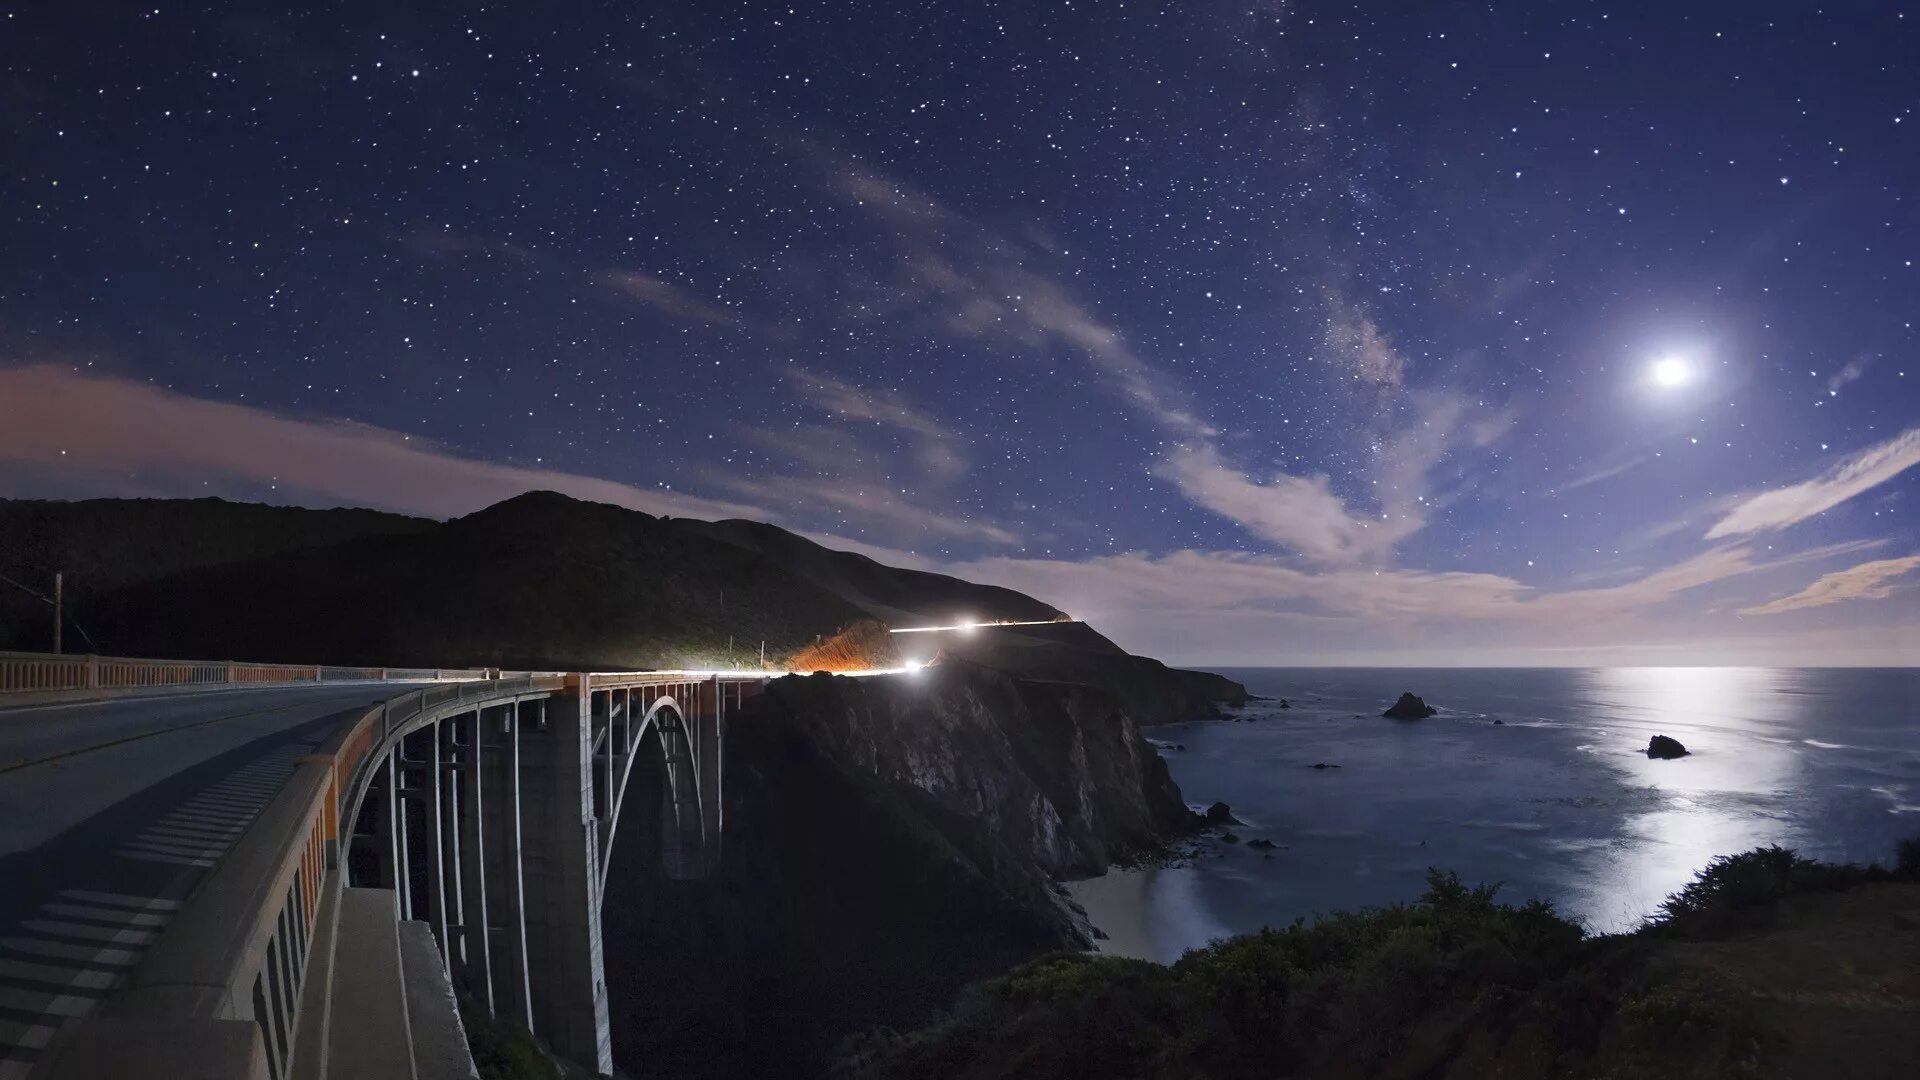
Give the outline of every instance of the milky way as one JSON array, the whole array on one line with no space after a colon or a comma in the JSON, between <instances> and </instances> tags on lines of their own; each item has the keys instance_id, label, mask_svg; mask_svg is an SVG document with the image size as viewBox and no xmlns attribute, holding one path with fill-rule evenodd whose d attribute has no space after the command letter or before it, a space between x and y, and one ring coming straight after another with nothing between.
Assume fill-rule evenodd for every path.
<instances>
[{"instance_id":1,"label":"milky way","mask_svg":"<svg viewBox=\"0 0 1920 1080\"><path fill-rule=\"evenodd\" d=\"M1195 662L1914 662L1920 658L1920 334L1920 18L1889 4L1308 3L1068 3L936 5L556 4L480 12L383 4L288 13L70 4L1 8L0 495L205 494L455 515L534 485L678 515L766 517L842 546L1026 588L1092 619L1129 645Z\"/></svg>"}]
</instances>

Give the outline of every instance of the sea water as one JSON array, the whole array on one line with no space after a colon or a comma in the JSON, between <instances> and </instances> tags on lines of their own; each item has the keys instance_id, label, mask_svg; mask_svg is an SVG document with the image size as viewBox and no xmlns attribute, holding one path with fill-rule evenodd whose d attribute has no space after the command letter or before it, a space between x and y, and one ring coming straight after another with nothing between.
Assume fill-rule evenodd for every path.
<instances>
[{"instance_id":1,"label":"sea water","mask_svg":"<svg viewBox=\"0 0 1920 1080\"><path fill-rule=\"evenodd\" d=\"M1890 861L1897 839L1920 834L1920 669L1618 668L1473 670L1253 669L1221 671L1266 698L1221 719L1149 728L1190 804L1230 803L1238 844L1211 839L1171 865L1111 873L1074 889L1113 952L1165 961L1214 938L1327 912L1414 899L1430 866L1455 870L1468 882L1501 882L1501 899L1546 898L1597 933L1630 930L1714 857L1775 843L1830 861ZM1441 711L1425 721L1394 721L1378 715L1403 691L1413 691ZM1683 759L1649 760L1643 751L1654 733L1677 737L1692 753Z\"/></svg>"}]
</instances>

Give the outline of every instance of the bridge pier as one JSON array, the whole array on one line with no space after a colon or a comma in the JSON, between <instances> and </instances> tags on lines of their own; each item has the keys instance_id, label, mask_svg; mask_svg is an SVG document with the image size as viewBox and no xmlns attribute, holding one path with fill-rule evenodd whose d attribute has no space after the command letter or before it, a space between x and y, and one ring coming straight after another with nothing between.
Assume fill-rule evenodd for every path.
<instances>
[{"instance_id":1,"label":"bridge pier","mask_svg":"<svg viewBox=\"0 0 1920 1080\"><path fill-rule=\"evenodd\" d=\"M483 795L479 827L486 838L486 871L482 885L488 917L486 948L490 1008L495 1016L534 1030L528 972L525 896L523 871L520 748L523 713L545 703L507 703L481 721L477 789Z\"/></svg>"},{"instance_id":2,"label":"bridge pier","mask_svg":"<svg viewBox=\"0 0 1920 1080\"><path fill-rule=\"evenodd\" d=\"M600 918L600 854L594 804L592 696L586 676L569 676L565 691L546 699L543 730L522 744L523 863L526 919L526 963L531 984L540 988L531 1003L534 1030L559 1053L610 1075L613 1069Z\"/></svg>"},{"instance_id":3,"label":"bridge pier","mask_svg":"<svg viewBox=\"0 0 1920 1080\"><path fill-rule=\"evenodd\" d=\"M459 981L490 1016L495 1012L492 972L490 917L486 883L489 877L497 876L502 868L489 861L489 842L486 824L486 799L498 796L488 791L484 781L484 709L446 720L458 745L457 796L460 800L456 845L460 895L460 948Z\"/></svg>"}]
</instances>

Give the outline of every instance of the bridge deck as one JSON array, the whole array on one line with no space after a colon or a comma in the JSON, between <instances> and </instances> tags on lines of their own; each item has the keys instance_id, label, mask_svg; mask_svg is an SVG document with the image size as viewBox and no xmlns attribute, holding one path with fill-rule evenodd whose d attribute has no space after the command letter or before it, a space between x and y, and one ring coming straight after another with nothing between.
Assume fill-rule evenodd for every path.
<instances>
[{"instance_id":1,"label":"bridge deck","mask_svg":"<svg viewBox=\"0 0 1920 1080\"><path fill-rule=\"evenodd\" d=\"M56 1029L88 1013L120 984L195 885L286 780L297 758L314 750L350 713L413 688L403 683L314 685L129 698L65 706L0 709L0 1080L22 1076Z\"/></svg>"}]
</instances>

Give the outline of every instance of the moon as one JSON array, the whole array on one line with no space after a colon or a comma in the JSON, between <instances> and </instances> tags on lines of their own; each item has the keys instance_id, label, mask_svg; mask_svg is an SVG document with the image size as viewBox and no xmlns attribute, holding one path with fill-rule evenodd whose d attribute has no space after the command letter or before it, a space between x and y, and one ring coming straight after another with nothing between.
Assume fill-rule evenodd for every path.
<instances>
[{"instance_id":1,"label":"moon","mask_svg":"<svg viewBox=\"0 0 1920 1080\"><path fill-rule=\"evenodd\" d=\"M1651 368L1651 376L1655 385L1664 388L1673 388L1681 386L1691 381L1693 377L1693 369L1683 357L1669 356L1656 361Z\"/></svg>"}]
</instances>

